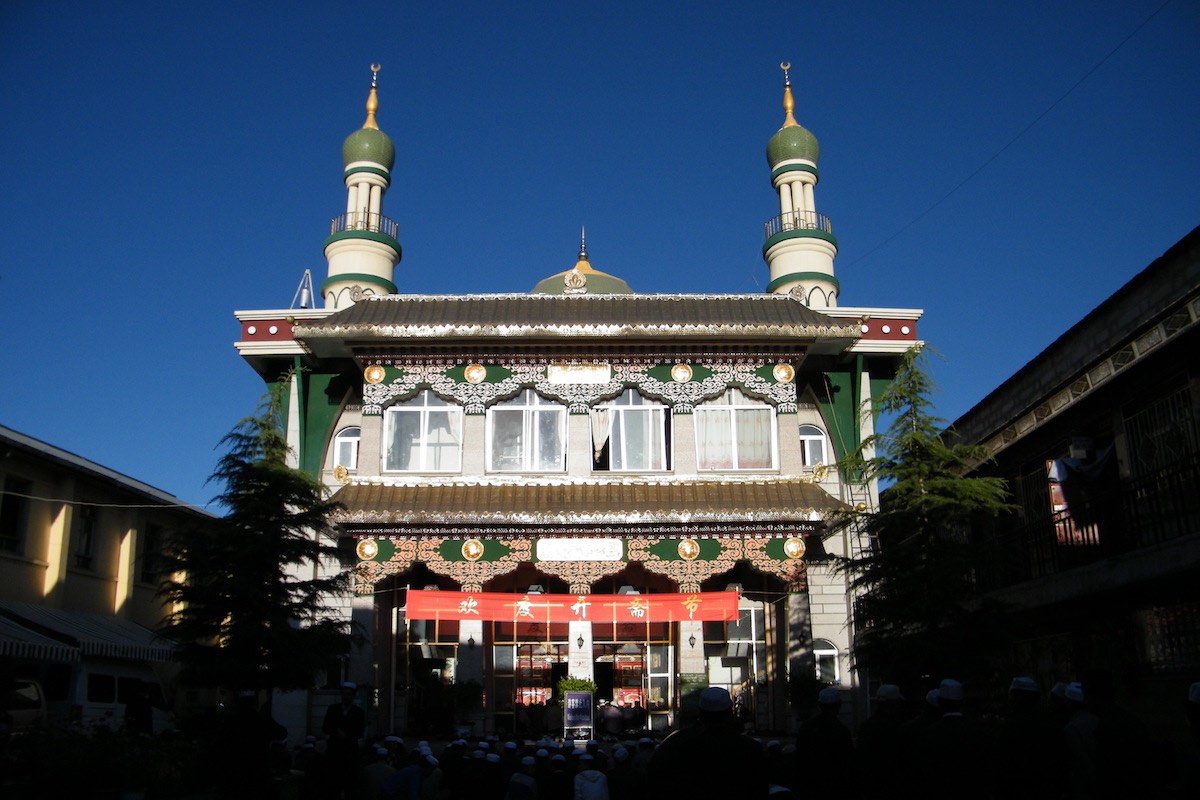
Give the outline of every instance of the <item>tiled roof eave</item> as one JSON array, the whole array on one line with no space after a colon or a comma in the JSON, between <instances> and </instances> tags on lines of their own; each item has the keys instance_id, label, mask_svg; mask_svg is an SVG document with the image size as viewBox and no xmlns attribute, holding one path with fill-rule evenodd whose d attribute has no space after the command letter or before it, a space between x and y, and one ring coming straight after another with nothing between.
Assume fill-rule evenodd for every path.
<instances>
[{"instance_id":1,"label":"tiled roof eave","mask_svg":"<svg viewBox=\"0 0 1200 800\"><path fill-rule=\"evenodd\" d=\"M468 324L464 325L355 325L314 328L297 326L294 333L298 339L400 339L417 340L450 338L467 339L556 339L601 338L637 339L662 337L725 340L733 338L836 339L857 339L862 335L856 326L721 325L647 324L624 324L500 325Z\"/></svg>"}]
</instances>

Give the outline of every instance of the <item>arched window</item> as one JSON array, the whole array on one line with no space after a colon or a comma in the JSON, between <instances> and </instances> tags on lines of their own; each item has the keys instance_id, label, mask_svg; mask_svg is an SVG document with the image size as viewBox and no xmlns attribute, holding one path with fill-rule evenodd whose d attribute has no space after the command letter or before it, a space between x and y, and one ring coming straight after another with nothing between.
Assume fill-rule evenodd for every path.
<instances>
[{"instance_id":1,"label":"arched window","mask_svg":"<svg viewBox=\"0 0 1200 800\"><path fill-rule=\"evenodd\" d=\"M357 426L342 428L334 437L333 455L335 467L340 466L349 471L356 471L361 431Z\"/></svg>"},{"instance_id":2,"label":"arched window","mask_svg":"<svg viewBox=\"0 0 1200 800\"><path fill-rule=\"evenodd\" d=\"M616 398L592 409L591 415L595 470L630 471L664 471L670 469L670 411L664 404L644 398L636 390L628 389Z\"/></svg>"},{"instance_id":3,"label":"arched window","mask_svg":"<svg viewBox=\"0 0 1200 800\"><path fill-rule=\"evenodd\" d=\"M840 673L837 647L830 641L823 639L816 639L813 643L813 649L815 664L815 675L818 681L824 684L840 684Z\"/></svg>"},{"instance_id":4,"label":"arched window","mask_svg":"<svg viewBox=\"0 0 1200 800\"><path fill-rule=\"evenodd\" d=\"M774 408L766 403L746 396L740 389L731 388L719 397L697 406L694 411L698 467L702 471L772 469L776 467L776 429Z\"/></svg>"},{"instance_id":5,"label":"arched window","mask_svg":"<svg viewBox=\"0 0 1200 800\"><path fill-rule=\"evenodd\" d=\"M384 471L455 472L461 470L462 408L438 397L431 390L423 390L416 397L389 407L386 411L384 425Z\"/></svg>"},{"instance_id":6,"label":"arched window","mask_svg":"<svg viewBox=\"0 0 1200 800\"><path fill-rule=\"evenodd\" d=\"M801 461L803 466L811 468L820 464L828 464L828 456L826 439L824 433L819 427L809 424L801 424L799 428L801 451Z\"/></svg>"},{"instance_id":7,"label":"arched window","mask_svg":"<svg viewBox=\"0 0 1200 800\"><path fill-rule=\"evenodd\" d=\"M487 411L487 462L490 470L518 472L563 472L566 467L566 444L567 410L564 405L542 397L531 389L525 389L515 397L489 407Z\"/></svg>"}]
</instances>

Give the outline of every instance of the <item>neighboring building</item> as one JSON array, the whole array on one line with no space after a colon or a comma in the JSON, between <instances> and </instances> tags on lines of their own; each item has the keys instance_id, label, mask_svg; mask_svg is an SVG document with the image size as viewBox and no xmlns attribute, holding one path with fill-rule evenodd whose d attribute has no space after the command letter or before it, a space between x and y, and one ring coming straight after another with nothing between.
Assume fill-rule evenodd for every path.
<instances>
[{"instance_id":1,"label":"neighboring building","mask_svg":"<svg viewBox=\"0 0 1200 800\"><path fill-rule=\"evenodd\" d=\"M327 683L349 677L378 691L378 729L406 732L448 727L457 685L482 684L487 732L528 730L561 676L592 678L601 698L632 708L640 703L653 729L670 727L693 689L710 683L730 687L746 720L765 731L789 727L788 675L852 687L848 588L820 557L850 548L851 533L829 526L837 509L877 501L875 485L848 483L830 466L873 432L872 399L888 384L901 354L916 344L919 310L839 306L840 288L832 267L838 246L828 219L815 211L818 141L794 120L792 91L784 75L784 125L770 140L767 154L779 213L767 223L763 255L771 275L767 294L637 294L624 279L595 269L584 245L574 265L517 294L401 295L392 280L401 255L397 225L381 213L395 149L376 123L377 91L373 80L365 125L342 146L348 201L324 245L330 271L320 290L325 307L236 312L242 328L237 350L268 383L288 382L288 432L299 466L328 484L344 507L336 521L357 556L354 597L344 599L346 614L370 631L372 644Z\"/></svg>"},{"instance_id":2,"label":"neighboring building","mask_svg":"<svg viewBox=\"0 0 1200 800\"><path fill-rule=\"evenodd\" d=\"M163 491L68 452L0 425L0 684L17 677L40 682L52 721L105 722L119 728L127 698L145 685L161 706L163 689L169 688L171 643L153 633L164 617L164 607L156 595L162 576L162 556L168 535L202 522L207 515Z\"/></svg>"},{"instance_id":3,"label":"neighboring building","mask_svg":"<svg viewBox=\"0 0 1200 800\"><path fill-rule=\"evenodd\" d=\"M1200 234L1198 227L1095 309L951 426L960 441L987 445L996 461L979 465L973 474L1005 478L1019 512L1000 534L1004 557L979 576L982 589L1013 605L1014 659L1019 670L1040 678L1044 686L1100 668L1111 672L1124 701L1148 719L1180 725L1186 686L1200 675L1200 406Z\"/></svg>"}]
</instances>

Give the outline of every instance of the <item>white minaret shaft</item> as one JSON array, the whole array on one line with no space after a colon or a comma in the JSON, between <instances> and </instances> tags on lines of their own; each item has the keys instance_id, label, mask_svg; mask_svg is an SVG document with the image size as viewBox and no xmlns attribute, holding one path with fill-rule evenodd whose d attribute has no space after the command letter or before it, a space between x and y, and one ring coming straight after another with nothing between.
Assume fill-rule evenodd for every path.
<instances>
[{"instance_id":1,"label":"white minaret shaft","mask_svg":"<svg viewBox=\"0 0 1200 800\"><path fill-rule=\"evenodd\" d=\"M839 288L832 265L837 253L837 242L828 218L817 212L814 188L820 178L817 166L820 146L813 134L798 124L794 116L795 103L788 73L791 64L780 64L785 74L783 107L785 112L785 122L768 143L767 154L772 171L772 184L779 197L779 215L765 223L766 242L762 251L770 273L769 292L793 294L808 306L818 309L836 307Z\"/></svg>"},{"instance_id":2,"label":"white minaret shaft","mask_svg":"<svg viewBox=\"0 0 1200 800\"><path fill-rule=\"evenodd\" d=\"M333 220L324 248L328 264L328 277L321 287L325 307L343 308L368 295L395 293L394 271L403 254L397 238L398 226L382 214L383 197L389 185L395 154L393 142L380 130L376 120L378 106L377 81L378 65L372 65L373 78L366 107L367 117L361 129L351 134L343 144L344 181L347 189L346 212Z\"/></svg>"}]
</instances>

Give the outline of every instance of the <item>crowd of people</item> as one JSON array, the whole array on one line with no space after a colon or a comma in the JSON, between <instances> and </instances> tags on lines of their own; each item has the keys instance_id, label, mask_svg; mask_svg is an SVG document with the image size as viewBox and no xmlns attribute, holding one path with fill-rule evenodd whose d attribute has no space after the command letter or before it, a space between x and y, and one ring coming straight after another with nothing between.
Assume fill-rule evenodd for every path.
<instances>
[{"instance_id":1,"label":"crowd of people","mask_svg":"<svg viewBox=\"0 0 1200 800\"><path fill-rule=\"evenodd\" d=\"M1200 797L1200 747L1194 747L1193 759L1169 775L1153 751L1145 726L1113 702L1111 683L1098 678L1082 683L1059 684L1047 693L1030 677L1013 678L1004 714L985 719L970 712L964 702L964 685L951 678L912 703L895 684L880 685L873 696L872 713L853 733L841 719L842 692L832 686L819 691L815 712L798 726L794 740L761 740L748 735L738 723L728 691L713 686L699 694L697 722L661 740L648 735L609 736L578 746L573 740L487 737L461 738L435 746L427 741L407 744L397 735L363 739L365 722L348 686L341 703L328 709L322 739L311 737L293 755L289 767L305 800L639 800L643 798L746 798L779 800L828 794L866 800L887 797L1027 799ZM1196 746L1200 744L1200 685L1193 684L1185 708Z\"/></svg>"}]
</instances>

